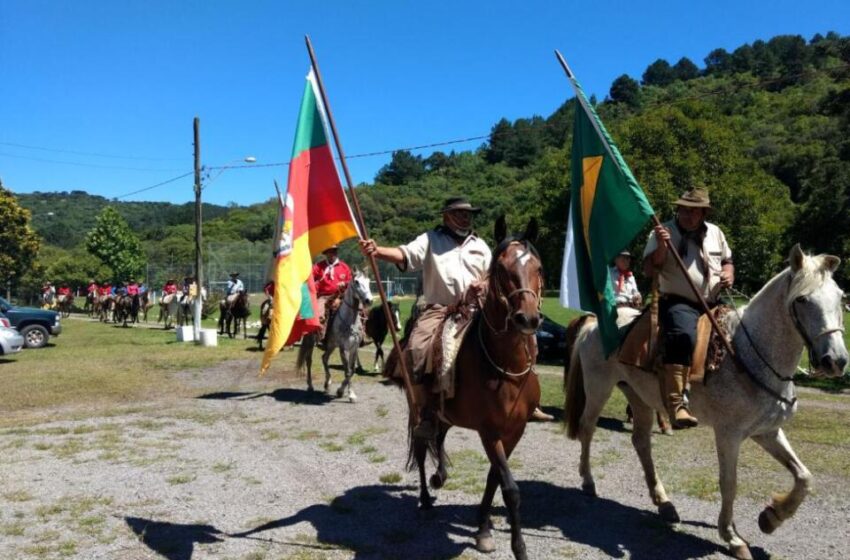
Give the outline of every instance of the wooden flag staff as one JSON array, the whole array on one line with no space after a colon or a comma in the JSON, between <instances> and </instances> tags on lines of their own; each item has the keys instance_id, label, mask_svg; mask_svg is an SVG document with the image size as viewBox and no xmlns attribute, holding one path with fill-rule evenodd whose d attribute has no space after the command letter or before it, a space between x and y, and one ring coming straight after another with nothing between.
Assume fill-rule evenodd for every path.
<instances>
[{"instance_id":1,"label":"wooden flag staff","mask_svg":"<svg viewBox=\"0 0 850 560\"><path fill-rule=\"evenodd\" d=\"M305 35L306 44L320 94L327 114L328 120L353 204L358 227L362 239L369 238L357 195L351 177L324 86L310 38ZM399 354L399 363L409 407L414 425L419 423L419 411L416 402L410 377L408 373L406 361L402 355L397 333L394 327L394 321L381 280L376 260L374 255L369 255L369 261L377 286L383 309L392 338L395 351Z\"/></svg>"}]
</instances>

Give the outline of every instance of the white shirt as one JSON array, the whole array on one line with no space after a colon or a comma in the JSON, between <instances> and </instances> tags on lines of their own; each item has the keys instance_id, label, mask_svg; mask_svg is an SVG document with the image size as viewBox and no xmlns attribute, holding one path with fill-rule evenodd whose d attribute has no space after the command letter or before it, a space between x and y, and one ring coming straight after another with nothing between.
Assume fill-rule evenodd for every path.
<instances>
[{"instance_id":1,"label":"white shirt","mask_svg":"<svg viewBox=\"0 0 850 560\"><path fill-rule=\"evenodd\" d=\"M632 304L635 300L635 296L641 296L633 274L624 277L621 289L618 293L617 288L621 274L619 269L615 266L610 268L609 272L615 295L615 300L617 304Z\"/></svg>"},{"instance_id":2,"label":"white shirt","mask_svg":"<svg viewBox=\"0 0 850 560\"><path fill-rule=\"evenodd\" d=\"M472 283L485 277L490 266L492 255L486 243L474 234L468 235L460 245L456 239L444 231L441 226L420 235L410 243L399 247L405 258L405 263L398 267L404 271L423 270L423 296L425 304L451 305L457 303L465 291Z\"/></svg>"},{"instance_id":3,"label":"white shirt","mask_svg":"<svg viewBox=\"0 0 850 560\"><path fill-rule=\"evenodd\" d=\"M226 295L230 295L244 291L244 286L241 280L237 278L236 280L228 280L226 288Z\"/></svg>"}]
</instances>

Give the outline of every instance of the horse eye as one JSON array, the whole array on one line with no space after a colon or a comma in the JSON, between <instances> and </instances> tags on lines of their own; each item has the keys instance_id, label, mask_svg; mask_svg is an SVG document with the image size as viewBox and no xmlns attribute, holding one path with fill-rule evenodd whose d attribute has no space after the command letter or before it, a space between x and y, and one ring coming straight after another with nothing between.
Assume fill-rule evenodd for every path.
<instances>
[{"instance_id":1,"label":"horse eye","mask_svg":"<svg viewBox=\"0 0 850 560\"><path fill-rule=\"evenodd\" d=\"M805 303L807 302L807 298L804 296L799 296L794 300L798 303Z\"/></svg>"}]
</instances>

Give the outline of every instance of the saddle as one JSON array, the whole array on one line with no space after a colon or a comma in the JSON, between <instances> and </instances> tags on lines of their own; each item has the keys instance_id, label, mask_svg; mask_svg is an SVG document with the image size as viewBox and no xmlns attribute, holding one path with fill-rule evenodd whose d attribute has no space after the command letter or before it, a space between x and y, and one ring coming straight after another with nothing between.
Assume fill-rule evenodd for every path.
<instances>
[{"instance_id":1,"label":"saddle","mask_svg":"<svg viewBox=\"0 0 850 560\"><path fill-rule=\"evenodd\" d=\"M654 372L659 358L660 329L657 323L653 327L648 306L638 318L628 326L619 351L619 361L624 364L638 367L647 371ZM717 369L725 356L725 347L719 337L721 333L714 332L707 314L702 314L698 320L695 344L692 359L689 380L702 381L706 372L711 372ZM719 324L730 310L729 306L719 305L711 311Z\"/></svg>"}]
</instances>

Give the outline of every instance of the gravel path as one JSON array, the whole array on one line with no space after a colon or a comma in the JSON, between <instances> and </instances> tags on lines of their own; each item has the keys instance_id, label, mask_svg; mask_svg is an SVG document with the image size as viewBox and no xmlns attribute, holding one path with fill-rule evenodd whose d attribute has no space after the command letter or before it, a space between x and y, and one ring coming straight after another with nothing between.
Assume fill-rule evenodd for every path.
<instances>
[{"instance_id":1,"label":"gravel path","mask_svg":"<svg viewBox=\"0 0 850 560\"><path fill-rule=\"evenodd\" d=\"M370 378L357 378L357 404L305 394L303 381L280 376L256 379L256 360L225 363L203 371L178 375L199 397L144 403L73 421L48 422L24 429L0 430L0 558L175 559L233 558L239 560L349 558L484 558L471 548L476 507L487 470L476 435L463 430L452 431L447 446L453 461L447 488L438 492L437 508L424 514L416 509L416 475L404 471L406 403L401 393ZM670 529L660 521L647 497L639 465L629 443L629 432L610 420L610 429L601 429L594 452L599 499L582 496L577 471L578 444L565 439L559 424L531 424L512 461L522 494L523 530L531 558L725 558L715 527L719 504L672 493L684 523ZM837 486L810 496L793 519L771 536L761 534L755 521L763 503L739 497L736 509L739 532L751 541L756 558L850 558L850 490ZM488 558L512 558L500 495L495 514L497 551ZM704 467L716 464L711 453L697 458Z\"/></svg>"}]
</instances>

